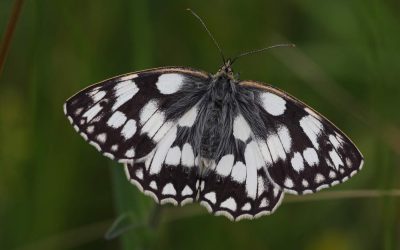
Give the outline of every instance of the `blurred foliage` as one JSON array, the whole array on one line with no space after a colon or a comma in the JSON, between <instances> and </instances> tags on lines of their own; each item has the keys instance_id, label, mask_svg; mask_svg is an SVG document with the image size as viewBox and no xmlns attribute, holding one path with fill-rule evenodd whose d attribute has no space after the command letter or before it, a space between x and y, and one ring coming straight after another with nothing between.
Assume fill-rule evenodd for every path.
<instances>
[{"instance_id":1,"label":"blurred foliage","mask_svg":"<svg viewBox=\"0 0 400 250\"><path fill-rule=\"evenodd\" d=\"M391 197L364 199L338 199L309 202L283 203L274 215L255 220L233 223L224 218L211 216L197 205L169 209L170 213L159 212L160 220L147 227L147 219L154 211L154 203L126 181L122 168L99 154L75 133L62 113L62 104L72 94L94 82L127 72L167 65L188 66L214 72L222 65L219 56L210 39L198 22L184 10L189 6L203 17L228 56L247 50L289 41L298 45L295 49L279 49L239 60L234 67L241 77L271 83L303 100L331 119L356 142L366 159L364 169L350 181L326 191L361 189L394 189L399 187L400 135L399 131L400 83L399 57L400 41L400 2L395 0L279 1L185 1L181 0L169 1L122 0L110 1L60 1L38 0L24 2L0 81L0 249L268 249L399 249L400 227L399 199ZM130 215L129 220L146 224L115 239L107 240L103 237L115 219L126 213ZM4 34L13 4L13 0L1 0L0 5L0 35Z\"/></svg>"}]
</instances>

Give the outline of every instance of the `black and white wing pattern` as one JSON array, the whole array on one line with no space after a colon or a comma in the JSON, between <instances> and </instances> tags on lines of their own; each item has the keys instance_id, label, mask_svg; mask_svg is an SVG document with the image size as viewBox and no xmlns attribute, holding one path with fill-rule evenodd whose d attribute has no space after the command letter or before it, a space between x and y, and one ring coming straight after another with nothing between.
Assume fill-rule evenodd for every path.
<instances>
[{"instance_id":1,"label":"black and white wing pattern","mask_svg":"<svg viewBox=\"0 0 400 250\"><path fill-rule=\"evenodd\" d=\"M201 92L201 98L196 100L196 105L192 106L172 127L147 156L125 165L126 174L129 180L145 193L161 204L170 203L177 205L183 205L197 200L212 213L216 215L223 215L232 220L249 219L272 213L278 206L283 196L282 189L271 181L267 175L266 165L259 150L249 125L239 113L237 106L231 103L232 107L226 108L226 112L219 113L215 117L212 111L218 110L210 100L215 93L208 91ZM221 135L221 131L225 132L228 137Z\"/></svg>"},{"instance_id":2,"label":"black and white wing pattern","mask_svg":"<svg viewBox=\"0 0 400 250\"><path fill-rule=\"evenodd\" d=\"M128 180L135 185L146 194L150 196L157 202L162 204L167 203L171 203L175 205L182 205L193 202L196 198L199 185L199 173L197 152L194 148L193 134L194 130L192 128L197 119L197 105L190 109L177 121L156 146L146 157L134 161L125 165L125 169Z\"/></svg>"},{"instance_id":3,"label":"black and white wing pattern","mask_svg":"<svg viewBox=\"0 0 400 250\"><path fill-rule=\"evenodd\" d=\"M255 104L252 114L246 118L257 122L259 126L254 126L253 129L256 134L258 146L263 156L267 166L268 174L272 181L286 192L296 194L303 194L312 193L345 181L361 170L363 163L363 157L360 152L347 136L336 127L328 120L300 101L280 90L252 81L243 81L239 84L255 94Z\"/></svg>"},{"instance_id":4,"label":"black and white wing pattern","mask_svg":"<svg viewBox=\"0 0 400 250\"><path fill-rule=\"evenodd\" d=\"M251 81L238 81L225 73L212 76L201 71L176 67L169 67L142 71L116 77L88 87L67 100L64 106L64 112L78 133L105 156L123 163L128 179L142 191L161 204L170 203L177 205L198 201L215 215L223 215L233 220L249 219L272 213L279 205L285 192L297 194L311 193L347 180L361 169L363 162L362 155L350 140L328 120L298 100L275 88Z\"/></svg>"},{"instance_id":5,"label":"black and white wing pattern","mask_svg":"<svg viewBox=\"0 0 400 250\"><path fill-rule=\"evenodd\" d=\"M248 126L245 121L239 119L241 124L236 124L241 129L238 139L232 133L229 144L233 145L230 152L220 157L214 162L210 162L211 168L207 174L200 178L199 198L200 204L206 207L208 211L216 215L222 215L236 221L243 219L251 219L266 215L273 213L280 203L283 197L282 189L270 180L266 171L266 165L259 150L255 140L253 139Z\"/></svg>"},{"instance_id":6,"label":"black and white wing pattern","mask_svg":"<svg viewBox=\"0 0 400 250\"><path fill-rule=\"evenodd\" d=\"M170 67L142 71L119 76L88 87L70 98L64 105L64 112L75 129L86 140L98 150L106 156L124 163L128 163L135 159L143 157L149 154L174 125L179 117L196 104L196 98L191 95L197 95L195 83L204 82L209 78L208 74L198 71L184 68ZM179 99L188 100L185 107L180 106ZM190 94L185 93L185 89L191 89ZM168 112L165 111L168 106Z\"/></svg>"}]
</instances>

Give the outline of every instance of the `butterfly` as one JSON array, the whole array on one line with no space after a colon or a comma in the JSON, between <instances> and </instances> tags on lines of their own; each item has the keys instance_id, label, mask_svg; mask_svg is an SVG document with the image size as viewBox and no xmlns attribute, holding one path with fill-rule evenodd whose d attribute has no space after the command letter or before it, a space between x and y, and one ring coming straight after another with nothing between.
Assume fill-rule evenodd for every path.
<instances>
[{"instance_id":1,"label":"butterfly","mask_svg":"<svg viewBox=\"0 0 400 250\"><path fill-rule=\"evenodd\" d=\"M228 59L215 75L186 67L164 67L135 72L115 77L90 86L68 99L64 105L64 113L79 134L105 156L124 164L127 178L145 194L151 196L156 202L182 205L197 201L215 215L223 215L232 220L250 219L273 213L279 205L285 193L301 195L312 193L345 181L362 169L363 156L347 136L320 114L294 97L272 86L256 81L239 80L232 71L231 63Z\"/></svg>"}]
</instances>

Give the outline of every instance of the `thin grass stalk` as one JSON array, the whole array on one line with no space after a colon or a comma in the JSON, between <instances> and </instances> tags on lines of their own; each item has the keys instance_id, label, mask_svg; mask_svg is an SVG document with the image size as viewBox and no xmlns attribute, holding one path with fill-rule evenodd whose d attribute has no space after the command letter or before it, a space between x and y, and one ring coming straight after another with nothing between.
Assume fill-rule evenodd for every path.
<instances>
[{"instance_id":1,"label":"thin grass stalk","mask_svg":"<svg viewBox=\"0 0 400 250\"><path fill-rule=\"evenodd\" d=\"M9 49L11 44L11 42L16 26L17 22L19 19L20 14L24 0L15 0L12 9L11 14L6 27L6 30L0 44L0 76L1 76Z\"/></svg>"}]
</instances>

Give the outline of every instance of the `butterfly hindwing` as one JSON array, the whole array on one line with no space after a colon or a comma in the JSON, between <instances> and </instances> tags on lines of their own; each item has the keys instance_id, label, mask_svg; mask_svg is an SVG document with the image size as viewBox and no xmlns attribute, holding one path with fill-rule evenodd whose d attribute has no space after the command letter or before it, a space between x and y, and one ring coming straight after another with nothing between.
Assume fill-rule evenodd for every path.
<instances>
[{"instance_id":1,"label":"butterfly hindwing","mask_svg":"<svg viewBox=\"0 0 400 250\"><path fill-rule=\"evenodd\" d=\"M125 164L126 172L128 179L141 189L146 194L152 196L154 200L162 204L166 203L170 203L183 205L193 201L197 195L198 169L197 159L195 159L192 143L188 137L190 130L183 128L176 124L168 132L161 140L150 154L142 159L136 161L132 164Z\"/></svg>"},{"instance_id":2,"label":"butterfly hindwing","mask_svg":"<svg viewBox=\"0 0 400 250\"><path fill-rule=\"evenodd\" d=\"M123 162L128 162L132 159L141 158L153 150L156 145L172 126L179 116L191 108L191 102L186 102L187 106L178 106L174 108L173 103L179 103L180 98L186 99L185 89L193 89L195 84L204 82L208 79L208 75L202 72L184 68L175 68L171 67L142 71L113 78L91 86L83 90L67 100L64 106L64 111L73 126L90 144L94 146L107 157ZM169 112L165 112L167 106Z\"/></svg>"},{"instance_id":3,"label":"butterfly hindwing","mask_svg":"<svg viewBox=\"0 0 400 250\"><path fill-rule=\"evenodd\" d=\"M310 193L345 181L361 169L363 162L363 156L350 140L337 128L325 118L300 101L277 89L254 82L244 81L239 84L255 94L255 111L252 115L253 119L259 121L264 130L255 129L259 147L266 161L269 175L272 181L288 192L296 194Z\"/></svg>"},{"instance_id":4,"label":"butterfly hindwing","mask_svg":"<svg viewBox=\"0 0 400 250\"><path fill-rule=\"evenodd\" d=\"M283 196L281 188L275 184L268 178L265 167L265 163L255 141L251 137L247 138L243 141L235 138L232 133L230 144L235 146L231 153L227 153L218 159L213 163L211 168L202 178L200 183L199 200L208 210L216 215L223 215L232 220L239 220L244 218L251 219L272 213L278 207ZM242 134L239 138L245 139Z\"/></svg>"}]
</instances>

